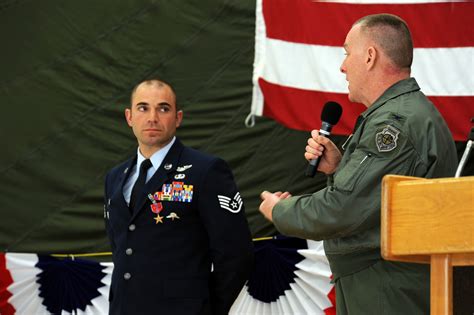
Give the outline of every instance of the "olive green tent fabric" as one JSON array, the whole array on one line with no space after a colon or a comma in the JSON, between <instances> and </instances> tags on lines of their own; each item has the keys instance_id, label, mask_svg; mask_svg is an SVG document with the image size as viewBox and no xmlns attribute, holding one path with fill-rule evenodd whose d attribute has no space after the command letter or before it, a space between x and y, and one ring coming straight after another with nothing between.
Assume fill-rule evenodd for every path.
<instances>
[{"instance_id":1,"label":"olive green tent fabric","mask_svg":"<svg viewBox=\"0 0 474 315\"><path fill-rule=\"evenodd\" d=\"M103 224L103 182L106 171L136 152L136 142L124 119L124 108L128 105L131 88L143 78L158 76L171 83L177 91L179 104L184 110L184 121L177 134L185 144L222 157L231 165L245 202L248 219L254 237L272 235L276 230L258 213L259 195L262 190L288 190L294 194L315 191L325 186L325 177L319 173L313 180L303 176L306 165L303 154L308 133L288 129L268 119L258 117L254 128L245 128L244 121L250 109L254 52L255 0L205 0L197 1L109 0L59 1L8 0L0 2L0 104L2 112L0 127L1 150L0 159L0 251L47 253L90 253L110 251ZM455 272L455 305L467 308L467 293L472 286L472 269ZM474 175L473 156L464 174ZM459 157L466 143L457 143ZM346 138L334 137L335 142L341 144ZM456 294L462 288L466 294Z\"/></svg>"},{"instance_id":2,"label":"olive green tent fabric","mask_svg":"<svg viewBox=\"0 0 474 315\"><path fill-rule=\"evenodd\" d=\"M324 186L324 177L306 180L302 175L306 164L303 155L307 133L289 130L268 119L258 119L255 128L245 128L244 121L250 108L254 51L255 1L111 1L24 1L5 1L0 7L0 37L3 41L0 58L0 103L4 112L0 132L2 141L0 195L0 251L51 253L89 253L109 250L103 223L103 183L105 172L136 152L136 141L124 119L124 108L128 105L131 88L144 77L158 76L175 86L180 106L184 109L184 122L177 134L185 144L222 157L231 165L245 202L249 221L254 236L270 235L275 230L258 212L259 194L262 190L290 189L295 193Z\"/></svg>"},{"instance_id":3,"label":"olive green tent fabric","mask_svg":"<svg viewBox=\"0 0 474 315\"><path fill-rule=\"evenodd\" d=\"M0 104L2 109L0 171L0 251L48 253L91 253L109 250L103 223L103 184L105 172L136 152L136 141L124 119L124 108L128 105L131 88L143 78L158 76L171 83L177 92L179 105L184 109L184 121L177 134L185 144L224 158L231 166L245 202L248 219L254 237L272 235L276 230L258 213L259 195L262 190L288 190L294 194L315 191L325 186L325 177L319 173L313 180L304 176L306 164L303 155L308 133L288 129L268 119L258 117L254 128L245 128L244 121L250 109L254 52L255 1L206 0L200 1L107 0L95 1L53 1L11 0L0 3L0 36L2 43L0 53ZM334 137L339 145L345 137ZM459 143L459 151L465 144Z\"/></svg>"}]
</instances>

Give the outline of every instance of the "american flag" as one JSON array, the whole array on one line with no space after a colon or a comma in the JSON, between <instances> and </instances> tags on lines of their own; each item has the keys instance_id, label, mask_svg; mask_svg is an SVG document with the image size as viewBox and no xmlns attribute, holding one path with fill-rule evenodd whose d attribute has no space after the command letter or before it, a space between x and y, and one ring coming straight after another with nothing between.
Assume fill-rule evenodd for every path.
<instances>
[{"instance_id":1,"label":"american flag","mask_svg":"<svg viewBox=\"0 0 474 315\"><path fill-rule=\"evenodd\" d=\"M323 104L330 100L338 102L344 107L344 113L338 125L333 129L333 133L341 135L350 134L357 116L365 109L364 105L351 103L347 98L347 82L339 69L344 57L343 44L346 35L355 21L366 15L378 13L390 13L400 16L408 23L414 42L414 61L411 75L416 78L422 90L437 107L447 122L455 140L465 140L471 127L470 120L474 115L474 34L472 26L474 15L474 1L405 0L385 1L359 1L257 0L255 58L254 64L252 114L270 117L290 128L301 130L311 130L320 127L320 114Z\"/></svg>"}]
</instances>

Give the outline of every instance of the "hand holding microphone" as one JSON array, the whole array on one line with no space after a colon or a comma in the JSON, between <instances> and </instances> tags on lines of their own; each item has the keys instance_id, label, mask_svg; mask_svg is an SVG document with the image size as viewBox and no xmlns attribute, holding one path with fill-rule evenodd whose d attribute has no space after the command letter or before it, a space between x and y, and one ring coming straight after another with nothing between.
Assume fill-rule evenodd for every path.
<instances>
[{"instance_id":1,"label":"hand holding microphone","mask_svg":"<svg viewBox=\"0 0 474 315\"><path fill-rule=\"evenodd\" d=\"M319 131L319 135L315 134L315 131L312 132L312 137L308 141L308 145L306 149L305 157L309 160L309 162L305 175L313 178L321 161L321 171L325 173L333 173L341 159L342 155L336 145L327 138L330 134L333 126L338 122L342 114L342 108L337 102L327 102L324 106L321 115L322 126Z\"/></svg>"}]
</instances>

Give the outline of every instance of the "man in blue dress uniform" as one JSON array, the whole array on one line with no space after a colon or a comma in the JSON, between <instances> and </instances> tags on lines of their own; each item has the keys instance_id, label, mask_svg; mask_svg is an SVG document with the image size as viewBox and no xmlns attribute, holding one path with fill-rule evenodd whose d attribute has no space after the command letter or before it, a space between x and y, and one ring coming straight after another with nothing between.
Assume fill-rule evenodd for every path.
<instances>
[{"instance_id":1,"label":"man in blue dress uniform","mask_svg":"<svg viewBox=\"0 0 474 315\"><path fill-rule=\"evenodd\" d=\"M126 119L138 141L137 154L111 170L106 176L104 216L113 254L114 268L110 293L110 314L227 314L231 306L247 279L253 262L253 248L242 199L236 185L231 171L225 161L184 146L174 135L183 118L183 112L177 108L175 92L169 84L157 79L152 79L139 83L132 92L131 107L125 110Z\"/></svg>"}]
</instances>

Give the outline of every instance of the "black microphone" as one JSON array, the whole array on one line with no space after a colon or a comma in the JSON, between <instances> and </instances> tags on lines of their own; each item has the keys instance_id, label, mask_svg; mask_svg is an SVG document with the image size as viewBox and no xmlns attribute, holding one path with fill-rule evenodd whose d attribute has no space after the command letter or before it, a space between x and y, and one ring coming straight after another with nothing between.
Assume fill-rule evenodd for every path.
<instances>
[{"instance_id":1,"label":"black microphone","mask_svg":"<svg viewBox=\"0 0 474 315\"><path fill-rule=\"evenodd\" d=\"M332 127L337 124L342 114L342 107L337 102L330 101L325 104L321 113L321 117L322 125L319 131L319 135L327 137L331 134ZM314 159L310 160L306 171L305 175L309 177L314 177L320 161L319 157Z\"/></svg>"},{"instance_id":2,"label":"black microphone","mask_svg":"<svg viewBox=\"0 0 474 315\"><path fill-rule=\"evenodd\" d=\"M470 132L465 150L460 161L457 169L455 174L455 178L456 178L460 177L464 167L467 161L471 150L474 145L474 127L472 127ZM474 122L474 118L472 118L470 122Z\"/></svg>"}]
</instances>

